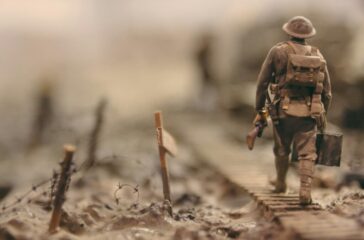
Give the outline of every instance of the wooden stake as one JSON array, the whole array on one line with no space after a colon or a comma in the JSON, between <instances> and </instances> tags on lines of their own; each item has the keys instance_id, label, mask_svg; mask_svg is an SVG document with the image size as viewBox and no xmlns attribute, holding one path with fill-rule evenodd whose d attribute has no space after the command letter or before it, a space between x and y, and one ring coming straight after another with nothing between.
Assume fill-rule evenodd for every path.
<instances>
[{"instance_id":1,"label":"wooden stake","mask_svg":"<svg viewBox=\"0 0 364 240\"><path fill-rule=\"evenodd\" d=\"M29 143L28 144L28 151L32 150L39 146L44 140L45 133L50 124L52 120L54 108L53 110L53 101L52 84L48 81L44 81L41 86L37 98L37 105L36 116L35 116Z\"/></svg>"},{"instance_id":2,"label":"wooden stake","mask_svg":"<svg viewBox=\"0 0 364 240\"><path fill-rule=\"evenodd\" d=\"M69 184L69 181L71 173L70 170L73 157L74 153L77 149L72 145L65 145L64 148L65 156L63 161L61 164L62 168L60 177L57 186L57 188L53 204L53 210L52 215L49 226L49 233L52 233L51 234L56 232L60 222L61 218L61 214L62 206L65 200L65 193L67 189L67 185Z\"/></svg>"},{"instance_id":3,"label":"wooden stake","mask_svg":"<svg viewBox=\"0 0 364 240\"><path fill-rule=\"evenodd\" d=\"M99 103L96 109L95 114L95 124L93 129L90 135L88 146L88 155L86 160L85 161L85 166L84 166L86 170L92 167L95 163L96 159L96 155L99 143L99 138L104 120L104 113L106 108L107 102L104 98Z\"/></svg>"},{"instance_id":4,"label":"wooden stake","mask_svg":"<svg viewBox=\"0 0 364 240\"><path fill-rule=\"evenodd\" d=\"M170 189L169 180L168 166L166 158L166 150L163 146L163 135L162 137L163 131L163 123L162 114L159 110L159 112L155 112L155 125L157 132L157 137L159 152L160 160L161 172L163 187L164 199L170 203L171 203Z\"/></svg>"}]
</instances>

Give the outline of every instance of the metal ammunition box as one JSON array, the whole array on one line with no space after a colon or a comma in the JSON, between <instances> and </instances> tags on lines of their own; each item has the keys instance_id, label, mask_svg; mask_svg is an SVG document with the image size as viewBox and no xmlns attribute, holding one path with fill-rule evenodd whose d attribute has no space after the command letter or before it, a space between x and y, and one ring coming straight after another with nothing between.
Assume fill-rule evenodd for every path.
<instances>
[{"instance_id":1,"label":"metal ammunition box","mask_svg":"<svg viewBox=\"0 0 364 240\"><path fill-rule=\"evenodd\" d=\"M317 153L318 159L317 157L316 164L318 164L328 166L340 166L342 149L343 137L342 133L337 133L325 132L323 133L318 133L317 136L316 145ZM293 145L293 150L292 152L291 159L294 163L294 161L298 161L298 156L295 145L294 147Z\"/></svg>"}]
</instances>

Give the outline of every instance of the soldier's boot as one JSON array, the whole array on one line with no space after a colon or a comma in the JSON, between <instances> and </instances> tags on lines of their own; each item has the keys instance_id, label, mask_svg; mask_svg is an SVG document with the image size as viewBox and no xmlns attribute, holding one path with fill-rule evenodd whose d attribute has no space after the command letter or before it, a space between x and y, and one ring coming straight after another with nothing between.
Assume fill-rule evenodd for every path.
<instances>
[{"instance_id":1,"label":"soldier's boot","mask_svg":"<svg viewBox=\"0 0 364 240\"><path fill-rule=\"evenodd\" d=\"M275 165L276 169L277 177L274 183L275 189L272 191L275 193L282 193L286 192L287 187L286 182L286 177L289 165L289 160L288 156L276 156L275 159Z\"/></svg>"},{"instance_id":2,"label":"soldier's boot","mask_svg":"<svg viewBox=\"0 0 364 240\"><path fill-rule=\"evenodd\" d=\"M300 160L299 164L300 180L299 200L301 205L307 205L312 203L311 194L311 188L314 171L314 161L306 159L302 159L304 160Z\"/></svg>"}]
</instances>

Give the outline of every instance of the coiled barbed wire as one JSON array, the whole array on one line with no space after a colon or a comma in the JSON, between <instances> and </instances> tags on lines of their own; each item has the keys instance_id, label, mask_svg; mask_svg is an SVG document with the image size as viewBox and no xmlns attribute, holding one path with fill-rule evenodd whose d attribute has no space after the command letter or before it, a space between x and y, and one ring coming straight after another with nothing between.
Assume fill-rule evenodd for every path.
<instances>
[{"instance_id":1,"label":"coiled barbed wire","mask_svg":"<svg viewBox=\"0 0 364 240\"><path fill-rule=\"evenodd\" d=\"M133 186L129 184L122 184L119 182L117 186L117 188L114 192L114 198L117 205L119 205L120 199L117 195L117 193L121 190L126 187L128 187L134 190L134 195L136 192L137 196L136 200L133 205L138 205L139 203L139 199L140 195L139 190L139 185Z\"/></svg>"}]
</instances>

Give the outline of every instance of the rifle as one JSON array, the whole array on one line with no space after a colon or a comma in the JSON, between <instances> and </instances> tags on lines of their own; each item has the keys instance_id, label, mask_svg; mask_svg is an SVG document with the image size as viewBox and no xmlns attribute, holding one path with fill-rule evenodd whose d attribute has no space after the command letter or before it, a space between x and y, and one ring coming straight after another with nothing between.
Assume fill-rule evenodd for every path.
<instances>
[{"instance_id":1,"label":"rifle","mask_svg":"<svg viewBox=\"0 0 364 240\"><path fill-rule=\"evenodd\" d=\"M261 137L265 128L267 125L267 113L264 109L263 112L261 115L263 118L262 120L258 121L256 121L253 129L249 133L246 137L246 143L250 151L251 150L254 148L254 144L256 139L256 137Z\"/></svg>"}]
</instances>

